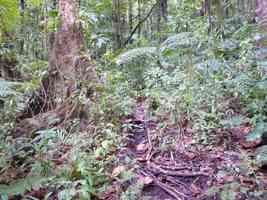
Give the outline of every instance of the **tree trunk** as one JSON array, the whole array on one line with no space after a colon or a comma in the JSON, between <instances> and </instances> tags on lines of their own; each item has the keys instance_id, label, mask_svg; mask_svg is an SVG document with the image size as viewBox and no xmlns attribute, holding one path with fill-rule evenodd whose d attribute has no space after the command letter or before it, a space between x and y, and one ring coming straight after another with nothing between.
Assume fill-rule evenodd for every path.
<instances>
[{"instance_id":1,"label":"tree trunk","mask_svg":"<svg viewBox=\"0 0 267 200\"><path fill-rule=\"evenodd\" d=\"M129 5L128 10L128 14L129 28L129 33L131 33L133 28L133 4L132 0L128 0L128 7Z\"/></svg>"},{"instance_id":2,"label":"tree trunk","mask_svg":"<svg viewBox=\"0 0 267 200\"><path fill-rule=\"evenodd\" d=\"M43 87L42 96L47 98L45 100L44 98L45 104L49 106L45 109L47 112L39 114L30 118L22 120L18 125L15 130L17 136L37 130L54 126L65 121L70 118L79 115L81 110L81 104L69 97L74 97L74 92L82 92L81 88L91 90L92 84L96 82L96 75L94 69L90 63L90 59L83 53L85 49L83 33L77 21L78 17L78 0L59 0L60 25L57 33L56 33L53 47L49 57L49 66L47 78L43 80Z\"/></svg>"},{"instance_id":3,"label":"tree trunk","mask_svg":"<svg viewBox=\"0 0 267 200\"><path fill-rule=\"evenodd\" d=\"M120 48L121 48L122 44L121 28L121 24L120 7L120 1L118 0L112 0L112 17L113 35L114 41L113 45L113 49L116 50Z\"/></svg>"},{"instance_id":4,"label":"tree trunk","mask_svg":"<svg viewBox=\"0 0 267 200\"><path fill-rule=\"evenodd\" d=\"M157 34L159 38L159 41L161 41L161 0L157 1L157 21L156 25L157 29Z\"/></svg>"},{"instance_id":5,"label":"tree trunk","mask_svg":"<svg viewBox=\"0 0 267 200\"><path fill-rule=\"evenodd\" d=\"M162 18L163 18L165 23L167 22L168 18L167 19L168 15L168 1L166 0L160 0L160 11Z\"/></svg>"},{"instance_id":6,"label":"tree trunk","mask_svg":"<svg viewBox=\"0 0 267 200\"><path fill-rule=\"evenodd\" d=\"M20 0L20 10L21 20L21 24L22 24L20 28L20 33L23 34L24 32L24 20L25 6L25 2L24 0ZM24 38L21 38L19 41L19 53L22 54L23 54L24 50Z\"/></svg>"},{"instance_id":7,"label":"tree trunk","mask_svg":"<svg viewBox=\"0 0 267 200\"><path fill-rule=\"evenodd\" d=\"M141 4L141 0L138 0L138 24L139 22L139 25L142 20L142 16L140 15L142 15ZM138 37L141 38L141 32L142 28L141 24L138 28Z\"/></svg>"},{"instance_id":8,"label":"tree trunk","mask_svg":"<svg viewBox=\"0 0 267 200\"><path fill-rule=\"evenodd\" d=\"M51 97L55 100L59 100L58 98L64 99L69 96L69 89L73 87L76 79L75 59L76 59L84 49L84 40L83 35L77 22L78 8L78 1L70 0L59 0L60 26L58 32L56 33L55 40L52 51L50 55L49 64L49 86L47 91L50 97Z\"/></svg>"},{"instance_id":9,"label":"tree trunk","mask_svg":"<svg viewBox=\"0 0 267 200\"><path fill-rule=\"evenodd\" d=\"M267 31L267 21L266 23L267 15L267 0L257 0L256 3L256 12L255 12L259 22L262 28L266 31Z\"/></svg>"}]
</instances>

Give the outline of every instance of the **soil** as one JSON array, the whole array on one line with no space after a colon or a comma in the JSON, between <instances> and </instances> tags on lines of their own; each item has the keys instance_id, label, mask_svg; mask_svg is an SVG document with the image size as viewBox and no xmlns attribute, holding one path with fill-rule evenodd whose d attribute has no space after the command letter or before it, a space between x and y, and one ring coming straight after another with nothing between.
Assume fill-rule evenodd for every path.
<instances>
[{"instance_id":1,"label":"soil","mask_svg":"<svg viewBox=\"0 0 267 200\"><path fill-rule=\"evenodd\" d=\"M180 127L180 131L174 131L174 127L167 128L163 134L176 139L170 146L166 145L167 150L160 146L159 131L157 127L159 122L151 120L147 117L144 100L139 100L136 105L135 114L123 122L126 124L131 124L133 128L126 133L127 137L126 148L121 150L118 156L120 158L130 158L135 161L134 167L126 164L127 169L134 170L136 179L134 182L143 182L144 187L139 197L141 199L166 200L217 200L221 199L217 193L209 195L206 193L212 188L217 188L219 191L226 187L227 184L238 183L240 188L245 187L249 190L255 190L257 187L256 179L244 171L237 171L243 162L241 156L244 151L249 151L243 149L238 140L231 140L231 144L226 145L222 143L211 148L207 145L203 145L196 143L193 139L192 133L188 127ZM236 199L242 200L248 199L247 195L236 192Z\"/></svg>"}]
</instances>

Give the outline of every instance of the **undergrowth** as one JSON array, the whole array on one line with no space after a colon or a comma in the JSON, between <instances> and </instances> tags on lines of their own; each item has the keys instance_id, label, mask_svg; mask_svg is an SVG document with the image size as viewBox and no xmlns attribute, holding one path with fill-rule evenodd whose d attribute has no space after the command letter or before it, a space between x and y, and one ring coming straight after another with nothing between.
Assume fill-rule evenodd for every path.
<instances>
[{"instance_id":1,"label":"undergrowth","mask_svg":"<svg viewBox=\"0 0 267 200\"><path fill-rule=\"evenodd\" d=\"M266 54L261 60L256 57L260 50L255 47L254 35L258 34L255 27L247 22L242 24L225 21L224 38L217 32L208 34L206 30L207 24L201 21L193 21L184 27L180 26L176 27L177 34L172 34L164 42L154 47L155 41L146 46L147 42L140 48L127 49L120 55L107 51L97 66L101 84L96 86L97 97L96 101L87 99L81 94L76 97L75 101L87 106L89 124L77 118L67 121L63 126L42 130L15 138L11 135L16 123L16 115L24 109L29 104L34 92L39 88L42 78L46 75L47 63L41 60L29 61L22 57L18 68L27 76L24 81L16 82L0 80L0 133L0 192L2 200L11 196L32 199L37 194L43 199L48 199L56 196L62 200L99 198L103 194L116 178L111 175L113 167L118 165L117 153L123 146L123 129L122 118L133 114L137 96L144 96L149 118L159 122L159 131L169 126L177 126L191 133L197 143L205 145L210 149L221 143L227 144L232 140L231 129L245 124L253 129L249 137L253 139L261 137L265 132L267 120L267 79L265 62ZM212 188L214 193L220 191L222 199L234 199L234 190L247 190L239 185L226 185L222 188ZM122 193L121 200L127 200L138 199L143 185L135 183ZM172 138L167 142L169 135L161 135L160 148L165 149L173 146L176 138ZM262 191L251 192L250 197L263 195ZM248 163L252 163L256 161L247 157ZM182 12L176 17L181 21ZM253 176L253 167L248 166Z\"/></svg>"}]
</instances>

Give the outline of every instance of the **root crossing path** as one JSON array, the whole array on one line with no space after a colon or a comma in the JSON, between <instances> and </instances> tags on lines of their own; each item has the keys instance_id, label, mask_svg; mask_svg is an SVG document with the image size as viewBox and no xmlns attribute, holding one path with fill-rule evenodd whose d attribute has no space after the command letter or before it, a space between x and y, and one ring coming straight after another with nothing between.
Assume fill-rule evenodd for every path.
<instances>
[{"instance_id":1,"label":"root crossing path","mask_svg":"<svg viewBox=\"0 0 267 200\"><path fill-rule=\"evenodd\" d=\"M131 159L134 164L126 165L128 169L134 171L136 179L130 184L142 184L142 190L138 195L137 199L168 200L178 200L219 199L215 196L207 197L204 192L210 187L213 181L216 168L216 158L211 155L208 157L206 153L202 153L198 150L190 151L185 148L186 140L192 136L185 131L181 131L182 127L176 129L167 127L162 131L159 127L159 122L150 120L146 112L144 100L138 100L136 105L135 114L129 119L125 120L125 126L130 127L126 133L127 136L126 147L121 153L121 157L127 157ZM184 136L180 136L181 132L183 132ZM169 144L166 140L170 139Z\"/></svg>"}]
</instances>

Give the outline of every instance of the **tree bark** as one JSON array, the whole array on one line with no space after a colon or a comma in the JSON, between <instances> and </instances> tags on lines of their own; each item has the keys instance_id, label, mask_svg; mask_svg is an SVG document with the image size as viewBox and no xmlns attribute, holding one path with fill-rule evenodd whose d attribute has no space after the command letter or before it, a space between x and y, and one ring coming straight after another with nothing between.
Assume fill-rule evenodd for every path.
<instances>
[{"instance_id":1,"label":"tree bark","mask_svg":"<svg viewBox=\"0 0 267 200\"><path fill-rule=\"evenodd\" d=\"M113 35L114 41L113 45L113 49L116 50L120 48L121 48L122 44L121 27L122 23L121 25L120 6L120 1L118 0L112 0L112 17Z\"/></svg>"},{"instance_id":2,"label":"tree bark","mask_svg":"<svg viewBox=\"0 0 267 200\"><path fill-rule=\"evenodd\" d=\"M34 131L55 126L66 121L66 120L79 115L84 111L78 101L69 97L74 97L77 92L81 92L83 88L92 90L93 85L96 81L96 74L90 62L89 57L85 55L85 50L83 33L78 22L78 0L59 0L59 4L60 22L59 29L56 34L53 47L49 57L48 77L44 79L42 84L43 86L42 96L45 102L44 105L47 105L44 111L31 118L20 121L15 130L15 135L19 135L28 134Z\"/></svg>"},{"instance_id":3,"label":"tree bark","mask_svg":"<svg viewBox=\"0 0 267 200\"><path fill-rule=\"evenodd\" d=\"M138 26L138 38L141 38L141 34L142 28L141 23L142 19L142 15L141 2L142 4L141 0L138 0L138 24L140 24L140 26Z\"/></svg>"},{"instance_id":4,"label":"tree bark","mask_svg":"<svg viewBox=\"0 0 267 200\"><path fill-rule=\"evenodd\" d=\"M258 19L258 21L263 29L266 31L267 31L267 21L266 23L267 17L267 0L257 0L256 3L256 10L255 12Z\"/></svg>"},{"instance_id":5,"label":"tree bark","mask_svg":"<svg viewBox=\"0 0 267 200\"><path fill-rule=\"evenodd\" d=\"M82 32L81 32L77 23L78 3L72 0L59 0L60 26L59 30L56 35L54 46L51 53L49 63L49 76L53 83L50 88L52 96L61 96L65 97L66 93L65 88L70 86L75 78L74 60L77 55L79 55L79 52L83 50L83 44L84 44Z\"/></svg>"},{"instance_id":6,"label":"tree bark","mask_svg":"<svg viewBox=\"0 0 267 200\"><path fill-rule=\"evenodd\" d=\"M167 22L168 18L168 0L160 0L160 10L161 16L164 20L165 24Z\"/></svg>"},{"instance_id":7,"label":"tree bark","mask_svg":"<svg viewBox=\"0 0 267 200\"><path fill-rule=\"evenodd\" d=\"M128 0L128 7L129 5L128 10L128 14L129 28L129 33L131 33L133 28L133 4L132 0Z\"/></svg>"},{"instance_id":8,"label":"tree bark","mask_svg":"<svg viewBox=\"0 0 267 200\"><path fill-rule=\"evenodd\" d=\"M91 67L89 57L82 55L85 49L84 42L84 37L80 26L77 21L79 11L78 4L79 2L76 0L59 0L60 26L58 31L55 36L55 39L53 47L49 57L48 79L44 81L44 85L46 93L52 103L61 104L67 98L71 95L71 94L81 82L86 81L86 79Z\"/></svg>"}]
</instances>

